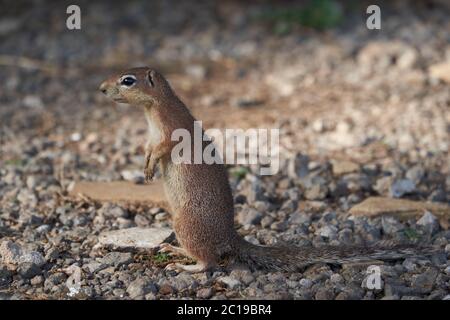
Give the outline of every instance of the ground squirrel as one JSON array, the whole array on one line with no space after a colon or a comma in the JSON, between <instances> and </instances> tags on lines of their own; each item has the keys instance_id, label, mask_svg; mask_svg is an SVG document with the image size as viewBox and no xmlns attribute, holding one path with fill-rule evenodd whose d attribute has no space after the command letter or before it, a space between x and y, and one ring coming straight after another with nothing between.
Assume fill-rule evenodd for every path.
<instances>
[{"instance_id":1,"label":"ground squirrel","mask_svg":"<svg viewBox=\"0 0 450 320\"><path fill-rule=\"evenodd\" d=\"M215 267L221 261L232 261L248 265L252 269L256 268L289 271L294 271L315 263L335 263L397 259L416 254L418 247L407 245L393 244L385 242L369 246L327 246L323 247L267 246L254 245L244 240L234 228L234 208L232 194L225 167L221 164L175 164L171 158L171 150L177 142L171 140L171 134L176 129L183 128L193 133L195 119L187 108L174 92L164 77L156 71L147 67L141 67L128 70L113 76L101 84L100 90L114 101L143 107L149 126L149 139L146 146L145 163L146 180L152 179L157 163L162 175L165 190L173 215L173 224L176 236L181 248L165 245L162 250L179 253L192 257L197 261L197 265L187 265L173 264L168 266L192 272L201 272ZM205 142L204 147L210 142Z\"/></svg>"}]
</instances>

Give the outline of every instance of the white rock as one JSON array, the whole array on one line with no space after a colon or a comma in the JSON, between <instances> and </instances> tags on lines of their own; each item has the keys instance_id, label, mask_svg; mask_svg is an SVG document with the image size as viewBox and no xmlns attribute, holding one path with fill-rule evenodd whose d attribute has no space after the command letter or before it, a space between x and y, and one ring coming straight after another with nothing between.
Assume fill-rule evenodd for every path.
<instances>
[{"instance_id":1,"label":"white rock","mask_svg":"<svg viewBox=\"0 0 450 320\"><path fill-rule=\"evenodd\" d=\"M241 284L240 281L232 277L228 276L226 276L218 278L218 281L228 286L232 290L236 288Z\"/></svg>"},{"instance_id":2,"label":"white rock","mask_svg":"<svg viewBox=\"0 0 450 320\"><path fill-rule=\"evenodd\" d=\"M99 235L99 245L112 246L118 248L138 248L149 249L158 247L162 243L172 235L172 230L168 228L142 228L137 227L133 228L130 228L112 231L104 232Z\"/></svg>"}]
</instances>

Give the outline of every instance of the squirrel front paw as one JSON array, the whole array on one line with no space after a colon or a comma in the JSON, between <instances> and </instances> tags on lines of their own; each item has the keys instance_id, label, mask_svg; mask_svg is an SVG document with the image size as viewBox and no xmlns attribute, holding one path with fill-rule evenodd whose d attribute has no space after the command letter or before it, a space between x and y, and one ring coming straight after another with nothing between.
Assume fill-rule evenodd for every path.
<instances>
[{"instance_id":1,"label":"squirrel front paw","mask_svg":"<svg viewBox=\"0 0 450 320\"><path fill-rule=\"evenodd\" d=\"M144 170L145 182L148 183L153 179L154 175L154 168L150 167L146 167Z\"/></svg>"}]
</instances>

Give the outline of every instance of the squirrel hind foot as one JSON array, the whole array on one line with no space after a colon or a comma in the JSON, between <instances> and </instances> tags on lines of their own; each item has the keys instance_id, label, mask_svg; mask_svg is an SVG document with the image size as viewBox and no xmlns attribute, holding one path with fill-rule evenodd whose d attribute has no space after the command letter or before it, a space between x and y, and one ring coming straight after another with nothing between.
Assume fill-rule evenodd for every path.
<instances>
[{"instance_id":1,"label":"squirrel hind foot","mask_svg":"<svg viewBox=\"0 0 450 320\"><path fill-rule=\"evenodd\" d=\"M168 243L162 243L160 246L159 252L166 253L172 253L176 255L187 256L189 256L185 249L182 249L184 248L174 246Z\"/></svg>"},{"instance_id":2,"label":"squirrel hind foot","mask_svg":"<svg viewBox=\"0 0 450 320\"><path fill-rule=\"evenodd\" d=\"M215 268L215 265L210 264L198 263L194 265L185 265L178 263L171 263L166 266L165 269L166 270L185 271L191 273L198 273L210 271Z\"/></svg>"}]
</instances>

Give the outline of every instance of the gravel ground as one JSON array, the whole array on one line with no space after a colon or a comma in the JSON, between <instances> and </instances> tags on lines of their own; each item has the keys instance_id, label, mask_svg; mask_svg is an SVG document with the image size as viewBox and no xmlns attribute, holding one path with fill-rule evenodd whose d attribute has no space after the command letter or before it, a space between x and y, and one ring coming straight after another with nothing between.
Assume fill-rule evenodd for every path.
<instances>
[{"instance_id":1,"label":"gravel ground","mask_svg":"<svg viewBox=\"0 0 450 320\"><path fill-rule=\"evenodd\" d=\"M82 31L65 30L65 4L24 6L20 1L0 12L0 120L1 126L0 193L0 299L248 299L450 299L450 234L447 221L429 212L404 220L389 216L373 217L353 216L347 211L371 195L450 204L450 111L449 82L434 72L433 65L450 64L449 8L442 2L399 2L383 5L382 31L366 30L362 10L352 9L341 26L324 33L296 26L290 34L279 36L270 23L251 18L270 7L265 1L243 5L236 2L146 2L82 4ZM207 127L281 127L282 165L278 175L258 177L257 168L229 166L230 179L235 199L236 227L251 243L274 244L281 241L309 246L369 243L380 240L415 240L434 244L443 251L427 258L401 260L381 265L382 285L377 291L366 288L367 265L316 265L298 273L262 273L241 268L194 275L163 270L167 263L184 259L141 250L116 251L96 246L100 232L135 227L170 227L170 215L162 209L138 204L101 203L68 197L67 188L77 180L111 181L124 179L124 170L142 172L146 124L139 109L112 105L96 91L100 81L114 69L145 64L157 65L169 78L178 93ZM81 280L79 289L73 282L78 276Z\"/></svg>"}]
</instances>

